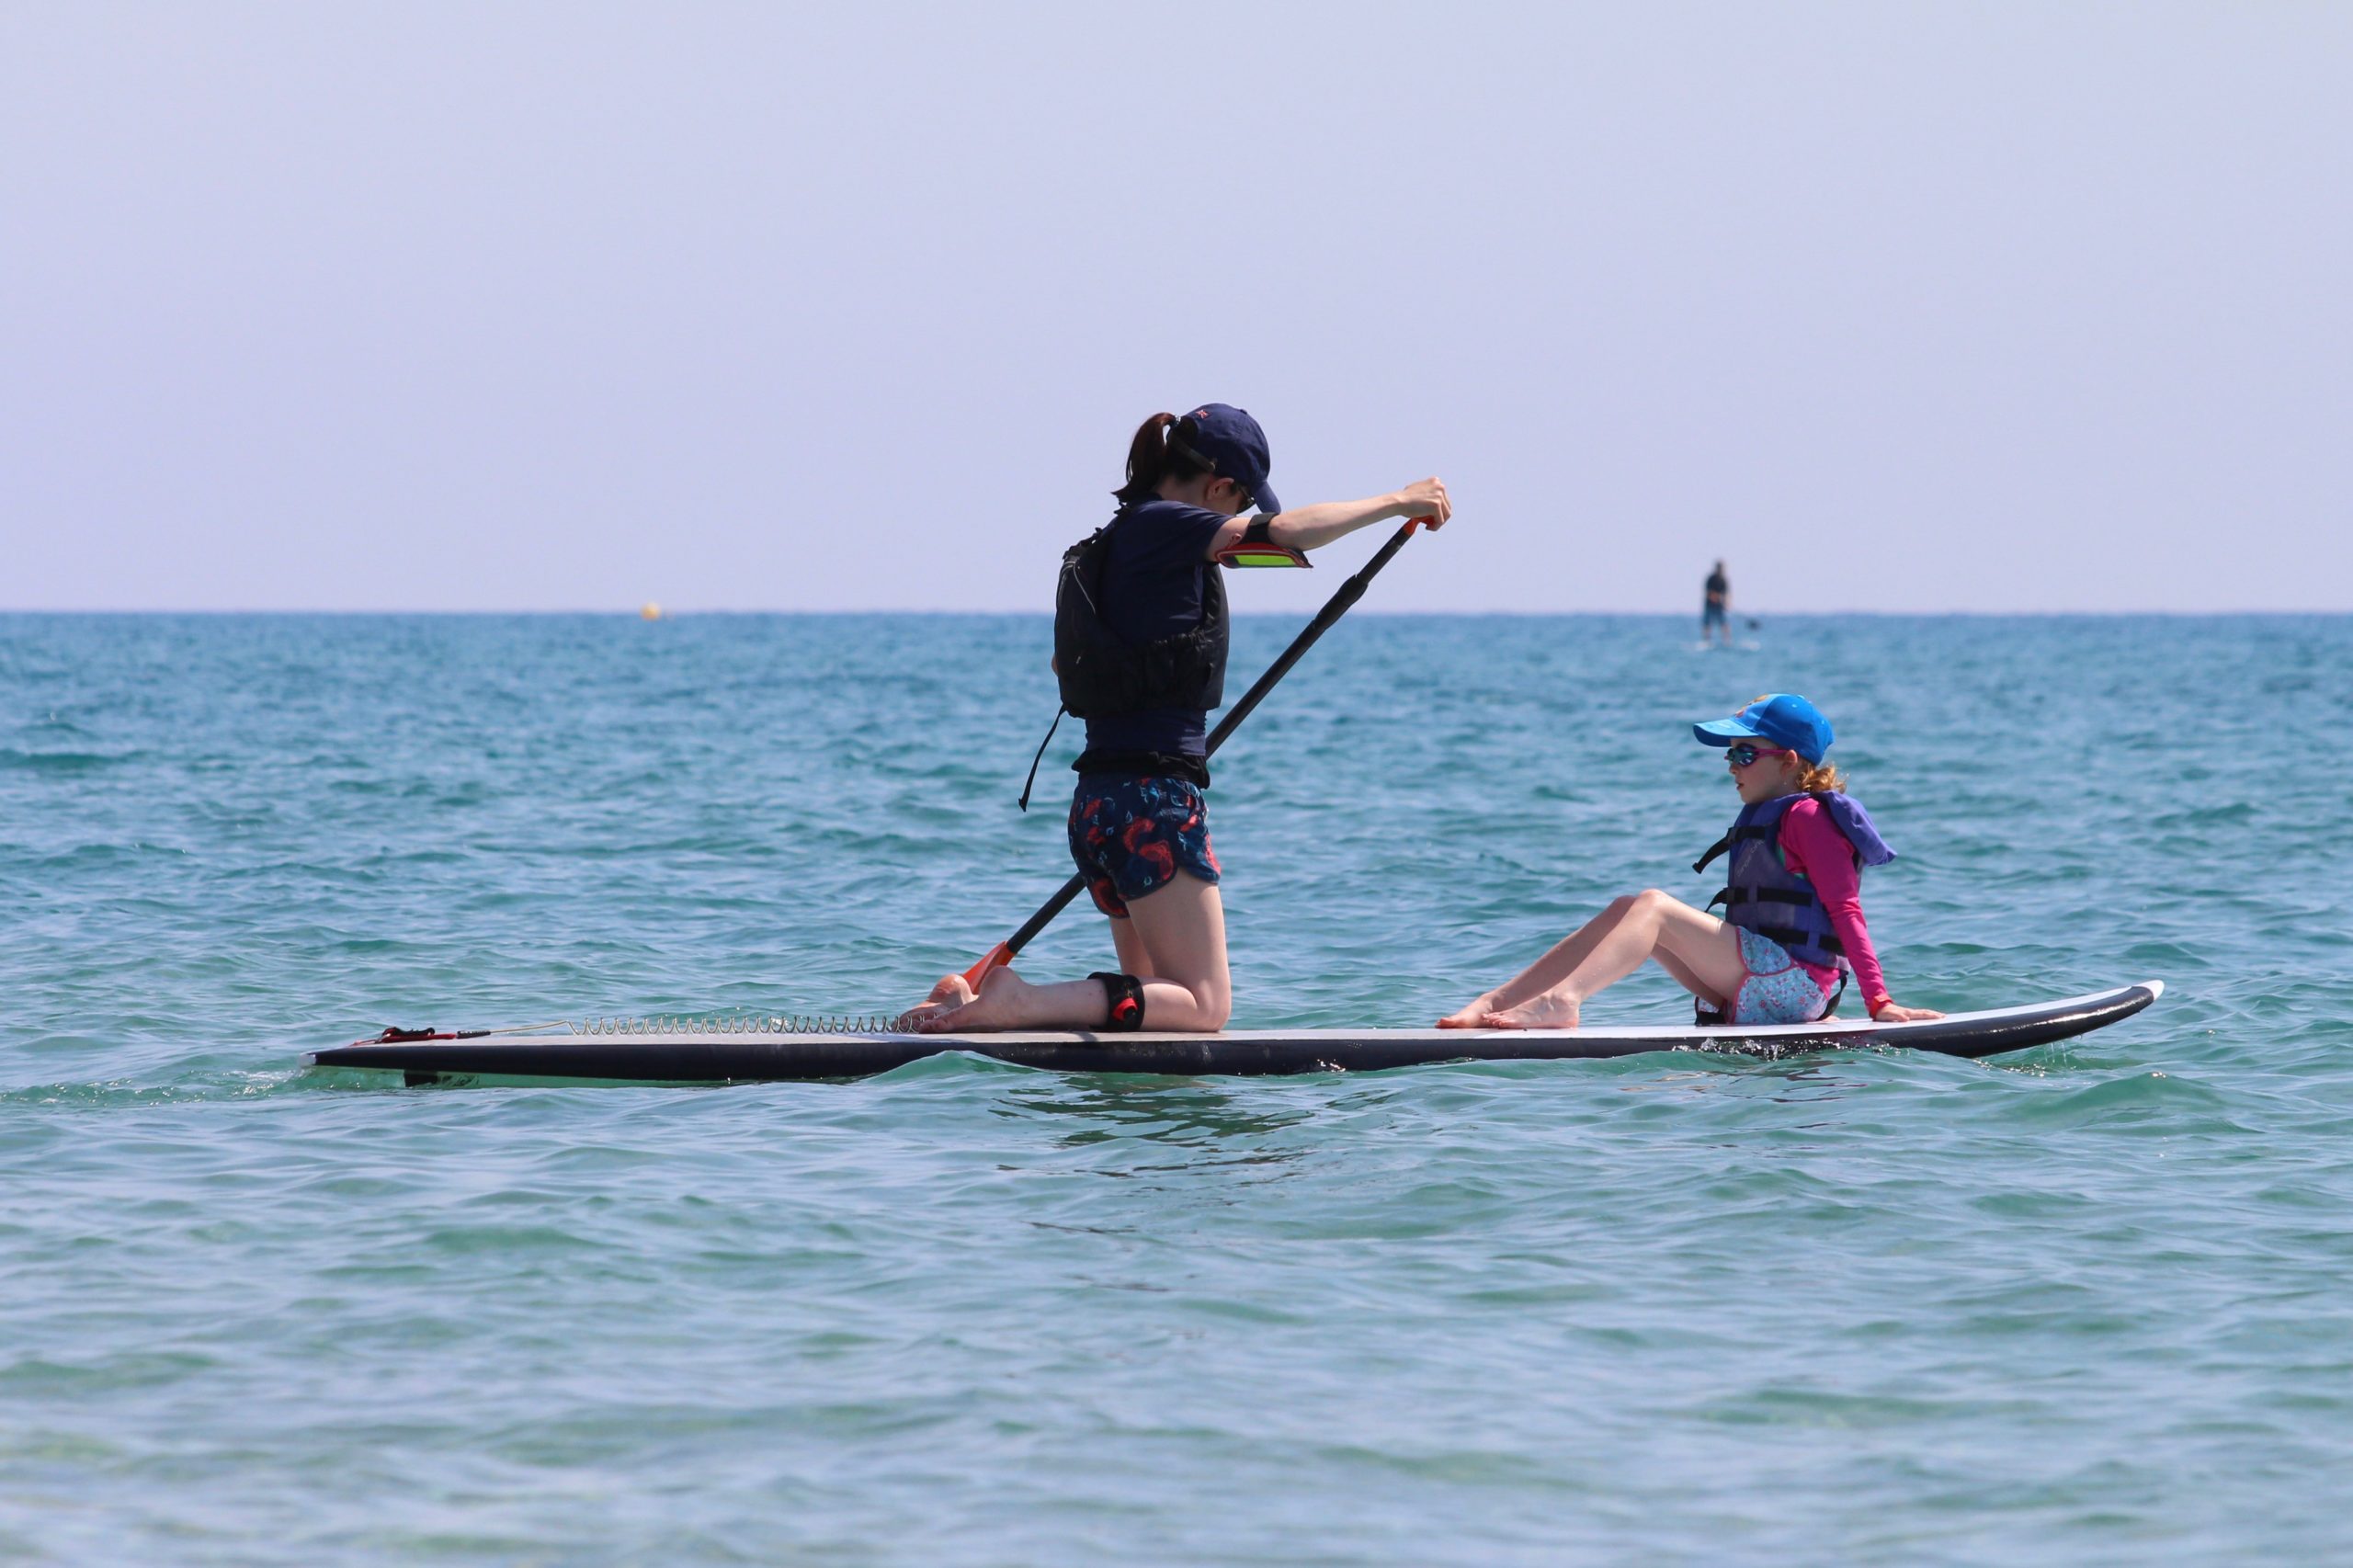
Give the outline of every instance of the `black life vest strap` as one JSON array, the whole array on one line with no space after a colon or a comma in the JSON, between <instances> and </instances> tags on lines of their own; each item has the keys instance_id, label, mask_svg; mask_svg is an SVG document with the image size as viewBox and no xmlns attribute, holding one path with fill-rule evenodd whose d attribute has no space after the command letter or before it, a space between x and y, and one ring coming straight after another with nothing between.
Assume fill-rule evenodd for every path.
<instances>
[{"instance_id":1,"label":"black life vest strap","mask_svg":"<svg viewBox=\"0 0 2353 1568\"><path fill-rule=\"evenodd\" d=\"M1756 903L1768 903L1804 906L1816 901L1809 894L1788 889L1764 889L1735 892L1728 887L1717 895L1730 905Z\"/></svg>"},{"instance_id":2,"label":"black life vest strap","mask_svg":"<svg viewBox=\"0 0 2353 1568\"><path fill-rule=\"evenodd\" d=\"M1835 934L1814 935L1786 925L1760 925L1749 928L1786 948L1809 945L1836 957L1845 957L1843 943ZM1770 889L1756 895L1733 895L1733 890L1726 888L1719 892L1704 908L1711 909L1721 903L1726 905L1728 924L1733 904L1739 903L1778 902L1802 906L1809 901Z\"/></svg>"},{"instance_id":3,"label":"black life vest strap","mask_svg":"<svg viewBox=\"0 0 2353 1568\"><path fill-rule=\"evenodd\" d=\"M1701 872L1711 862L1737 844L1745 841L1768 839L1777 835L1778 827L1753 825L1736 826L1707 849L1693 865L1693 871Z\"/></svg>"},{"instance_id":4,"label":"black life vest strap","mask_svg":"<svg viewBox=\"0 0 2353 1568\"><path fill-rule=\"evenodd\" d=\"M1059 705L1057 713L1036 753L1017 804L1019 810L1026 812L1034 785L1035 778L1041 762L1043 753L1058 728L1060 720L1068 710Z\"/></svg>"},{"instance_id":5,"label":"black life vest strap","mask_svg":"<svg viewBox=\"0 0 2353 1568\"><path fill-rule=\"evenodd\" d=\"M1843 967L1839 971L1839 977L1837 986L1825 1002L1820 1013L1816 1015L1816 1022L1828 1018L1834 1014L1847 987L1849 978L1849 971Z\"/></svg>"},{"instance_id":6,"label":"black life vest strap","mask_svg":"<svg viewBox=\"0 0 2353 1568\"><path fill-rule=\"evenodd\" d=\"M1816 936L1792 926L1761 926L1749 928L1786 948L1813 946L1836 957L1844 958L1843 943L1835 935Z\"/></svg>"}]
</instances>

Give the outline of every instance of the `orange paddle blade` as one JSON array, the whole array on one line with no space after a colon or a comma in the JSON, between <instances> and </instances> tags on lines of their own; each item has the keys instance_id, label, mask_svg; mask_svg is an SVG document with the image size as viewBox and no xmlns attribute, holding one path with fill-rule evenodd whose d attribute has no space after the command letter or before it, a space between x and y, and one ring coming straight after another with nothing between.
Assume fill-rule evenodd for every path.
<instances>
[{"instance_id":1,"label":"orange paddle blade","mask_svg":"<svg viewBox=\"0 0 2353 1568\"><path fill-rule=\"evenodd\" d=\"M963 980L977 992L984 977L993 971L1009 963L1014 954L1008 943L999 942L972 966L963 972Z\"/></svg>"}]
</instances>

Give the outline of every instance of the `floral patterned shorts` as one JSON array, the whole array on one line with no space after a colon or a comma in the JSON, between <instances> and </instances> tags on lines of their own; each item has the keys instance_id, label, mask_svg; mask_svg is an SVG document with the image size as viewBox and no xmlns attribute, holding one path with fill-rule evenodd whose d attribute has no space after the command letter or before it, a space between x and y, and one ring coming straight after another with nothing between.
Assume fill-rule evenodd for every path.
<instances>
[{"instance_id":1,"label":"floral patterned shorts","mask_svg":"<svg viewBox=\"0 0 2353 1568\"><path fill-rule=\"evenodd\" d=\"M1729 1023L1761 1025L1804 1023L1818 1020L1827 1007L1830 997L1815 976L1801 966L1782 946L1768 937L1745 928L1736 928L1743 964L1749 972L1734 998Z\"/></svg>"},{"instance_id":2,"label":"floral patterned shorts","mask_svg":"<svg viewBox=\"0 0 2353 1568\"><path fill-rule=\"evenodd\" d=\"M1127 903L1165 886L1181 869L1214 886L1222 874L1210 843L1203 791L1182 778L1106 775L1081 776L1069 817L1069 842L1073 857L1098 909L1116 919L1128 915Z\"/></svg>"}]
</instances>

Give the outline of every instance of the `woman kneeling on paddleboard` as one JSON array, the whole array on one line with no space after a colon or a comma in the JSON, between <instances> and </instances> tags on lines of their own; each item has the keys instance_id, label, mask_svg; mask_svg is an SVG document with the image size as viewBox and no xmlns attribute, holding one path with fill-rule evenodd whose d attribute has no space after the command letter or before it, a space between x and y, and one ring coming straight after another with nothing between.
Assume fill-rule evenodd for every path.
<instances>
[{"instance_id":1,"label":"woman kneeling on paddleboard","mask_svg":"<svg viewBox=\"0 0 2353 1568\"><path fill-rule=\"evenodd\" d=\"M1229 626L1218 564L1304 564L1304 553L1383 518L1424 517L1439 527L1451 512L1444 485L1433 477L1386 495L1282 510L1268 484L1268 443L1258 424L1243 409L1211 403L1181 417L1164 413L1146 420L1133 437L1114 519L1065 553L1056 602L1055 664L1063 707L1087 723L1069 821L1070 850L1097 905L1109 919L1120 971L1074 982L1033 985L1006 967L988 970L976 991L964 975L949 976L908 1017L914 1027L934 1033L1023 1028L1213 1031L1224 1027L1232 1004L1218 863L1211 848L1206 810L1208 713L1222 704Z\"/></svg>"},{"instance_id":2,"label":"woman kneeling on paddleboard","mask_svg":"<svg viewBox=\"0 0 2353 1568\"><path fill-rule=\"evenodd\" d=\"M1859 903L1859 869L1894 858L1860 804L1842 793L1844 779L1824 757L1834 738L1831 723L1802 696L1778 694L1759 698L1730 718L1693 725L1699 741L1726 749L1731 775L1744 805L1726 837L1703 855L1695 870L1728 851L1727 885L1715 900L1727 905L1722 921L1654 889L1619 899L1517 977L1439 1021L1440 1027L1473 1028L1574 1028L1584 1002L1653 958L1699 1001L1703 1022L1750 1025L1806 1023L1830 1015L1851 972L1873 1020L1896 1022L1939 1018L1936 1010L1902 1006L1889 997Z\"/></svg>"}]
</instances>

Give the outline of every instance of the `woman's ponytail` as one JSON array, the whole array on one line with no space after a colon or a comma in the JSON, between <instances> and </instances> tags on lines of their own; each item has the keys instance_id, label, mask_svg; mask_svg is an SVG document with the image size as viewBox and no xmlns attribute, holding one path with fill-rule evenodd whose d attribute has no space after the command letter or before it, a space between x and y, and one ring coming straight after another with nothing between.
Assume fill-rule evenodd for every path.
<instances>
[{"instance_id":1,"label":"woman's ponytail","mask_svg":"<svg viewBox=\"0 0 2353 1568\"><path fill-rule=\"evenodd\" d=\"M1186 479L1210 472L1181 448L1172 447L1170 433L1178 421L1176 415L1164 412L1150 416L1136 430L1127 460L1125 483L1113 493L1123 505L1132 505L1153 498L1165 478Z\"/></svg>"}]
</instances>

